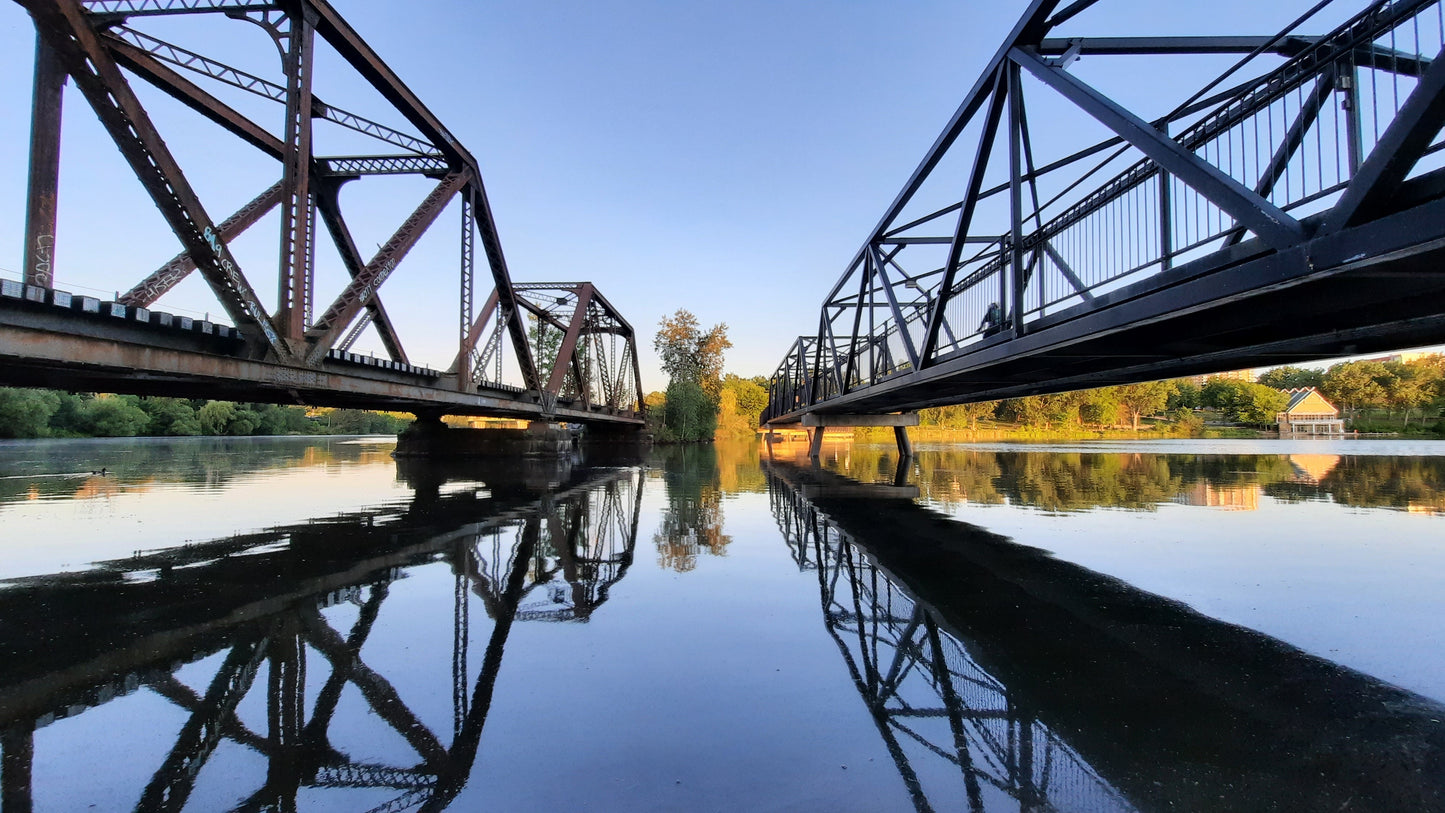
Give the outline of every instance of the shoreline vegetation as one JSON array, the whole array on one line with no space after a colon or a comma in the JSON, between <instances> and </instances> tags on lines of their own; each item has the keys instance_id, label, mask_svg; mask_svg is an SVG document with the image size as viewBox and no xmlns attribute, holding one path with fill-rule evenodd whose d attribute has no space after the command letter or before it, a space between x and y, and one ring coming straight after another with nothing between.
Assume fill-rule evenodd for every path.
<instances>
[{"instance_id":1,"label":"shoreline vegetation","mask_svg":"<svg viewBox=\"0 0 1445 813\"><path fill-rule=\"evenodd\" d=\"M196 399L100 394L79 394L43 389L0 388L0 439L142 437L355 435L396 434L411 424L411 415L344 409L318 408Z\"/></svg>"}]
</instances>

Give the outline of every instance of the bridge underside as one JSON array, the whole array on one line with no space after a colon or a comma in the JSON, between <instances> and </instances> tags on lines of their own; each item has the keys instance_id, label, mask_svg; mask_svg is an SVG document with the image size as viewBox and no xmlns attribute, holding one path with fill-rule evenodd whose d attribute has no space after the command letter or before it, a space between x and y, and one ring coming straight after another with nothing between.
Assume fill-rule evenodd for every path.
<instances>
[{"instance_id":1,"label":"bridge underside","mask_svg":"<svg viewBox=\"0 0 1445 813\"><path fill-rule=\"evenodd\" d=\"M1445 341L1445 137L1445 9L1426 0L1360 0L1358 12L1312 4L1273 36L1094 36L1083 22L1103 0L1034 0L825 299L814 332L794 342L772 379L764 423L791 423L808 414L867 414L1034 395L1391 350ZM1143 93L1122 77L1169 75L1194 91L1176 104L1167 93ZM1228 56L1224 72L1202 58Z\"/></svg>"},{"instance_id":2,"label":"bridge underside","mask_svg":"<svg viewBox=\"0 0 1445 813\"><path fill-rule=\"evenodd\" d=\"M501 386L464 390L456 375L377 358L334 351L314 366L301 367L246 358L246 343L232 331L196 321L186 329L136 321L133 310L118 310L116 317L98 313L81 314L55 304L0 295L0 386L41 387L75 391L307 405L436 414L476 415L640 427L644 422L630 409L619 409L562 398L546 399L540 393Z\"/></svg>"},{"instance_id":3,"label":"bridge underside","mask_svg":"<svg viewBox=\"0 0 1445 813\"><path fill-rule=\"evenodd\" d=\"M1445 234L1445 200L1430 200L1393 216L1282 252L1271 252L1254 240L1037 321L1022 338L999 334L922 370L901 372L861 391L839 395L809 408L796 408L770 420L772 424L796 423L806 414L887 412L1066 391L1241 368L1286 364L1445 342ZM1417 197L1436 197L1445 179L1432 175L1413 184Z\"/></svg>"}]
</instances>

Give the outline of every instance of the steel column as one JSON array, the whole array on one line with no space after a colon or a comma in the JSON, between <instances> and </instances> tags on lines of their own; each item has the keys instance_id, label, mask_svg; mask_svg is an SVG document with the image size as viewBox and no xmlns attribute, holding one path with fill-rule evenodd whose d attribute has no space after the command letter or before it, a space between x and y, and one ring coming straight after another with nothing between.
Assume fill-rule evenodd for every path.
<instances>
[{"instance_id":1,"label":"steel column","mask_svg":"<svg viewBox=\"0 0 1445 813\"><path fill-rule=\"evenodd\" d=\"M310 230L314 203L311 191L312 133L312 73L314 29L309 9L302 3L298 13L288 13L289 29L285 67L287 80L283 164L283 186L281 210L280 270L278 278L278 302L275 320L283 337L291 343L300 343L305 333L307 317L305 304L312 284L311 249L314 235Z\"/></svg>"},{"instance_id":2,"label":"steel column","mask_svg":"<svg viewBox=\"0 0 1445 813\"><path fill-rule=\"evenodd\" d=\"M33 87L25 243L22 269L27 284L48 288L53 285L58 184L64 87L67 76L59 56L47 43L43 36L37 31Z\"/></svg>"}]
</instances>

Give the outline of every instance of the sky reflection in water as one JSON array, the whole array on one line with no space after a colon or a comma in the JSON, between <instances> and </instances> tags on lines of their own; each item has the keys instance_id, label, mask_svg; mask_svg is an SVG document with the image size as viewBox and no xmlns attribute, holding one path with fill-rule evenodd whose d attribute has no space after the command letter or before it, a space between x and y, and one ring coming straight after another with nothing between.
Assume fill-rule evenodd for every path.
<instances>
[{"instance_id":1,"label":"sky reflection in water","mask_svg":"<svg viewBox=\"0 0 1445 813\"><path fill-rule=\"evenodd\" d=\"M743 446L657 449L644 461L397 467L384 444L295 439L0 444L0 527L5 527L0 650L7 809L28 793L35 809L339 809L1012 809L1021 802L1067 809L1229 809L1276 804L1439 807L1445 773L1441 641L1445 459L1435 446L1222 444L926 448L900 473L889 447L829 445L820 471ZM94 770L97 742L115 755Z\"/></svg>"}]
</instances>

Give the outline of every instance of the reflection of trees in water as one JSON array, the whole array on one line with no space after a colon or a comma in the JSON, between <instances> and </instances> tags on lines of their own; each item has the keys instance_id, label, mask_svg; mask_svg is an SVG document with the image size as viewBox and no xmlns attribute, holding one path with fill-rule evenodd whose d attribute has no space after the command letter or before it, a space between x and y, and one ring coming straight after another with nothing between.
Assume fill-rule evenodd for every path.
<instances>
[{"instance_id":1,"label":"reflection of trees in water","mask_svg":"<svg viewBox=\"0 0 1445 813\"><path fill-rule=\"evenodd\" d=\"M910 483L916 483L925 499L950 508L965 504L1015 504L1060 512L1108 507L1150 512L1166 502L1240 507L1242 495L1262 493L1285 502L1327 498L1348 506L1396 508L1430 512L1445 511L1445 457L1278 455L1211 455L1116 452L1098 453L984 450L960 448L920 451L911 465ZM887 446L855 444L851 449L826 463L826 467L865 482L893 482L895 453Z\"/></svg>"},{"instance_id":2,"label":"reflection of trees in water","mask_svg":"<svg viewBox=\"0 0 1445 813\"><path fill-rule=\"evenodd\" d=\"M1283 481L1266 485L1265 492L1276 499L1291 501L1331 498L1339 504L1364 508L1390 508L1428 513L1445 513L1445 457L1410 457L1352 456L1341 458L1337 464L1320 478L1318 483Z\"/></svg>"},{"instance_id":3,"label":"reflection of trees in water","mask_svg":"<svg viewBox=\"0 0 1445 813\"><path fill-rule=\"evenodd\" d=\"M225 484L238 475L260 471L330 465L390 462L390 445L349 443L343 438L265 439L209 437L192 439L131 438L120 441L105 440L43 441L8 444L0 448L0 510L8 503L28 499L106 496L120 492L144 490L159 484L183 484L214 488ZM107 471L102 483L89 474L103 469Z\"/></svg>"},{"instance_id":4,"label":"reflection of trees in water","mask_svg":"<svg viewBox=\"0 0 1445 813\"><path fill-rule=\"evenodd\" d=\"M723 533L722 494L717 449L710 444L687 444L664 447L656 452L656 462L662 468L667 504L654 537L661 566L680 572L694 570L699 554L723 555L732 538Z\"/></svg>"}]
</instances>

